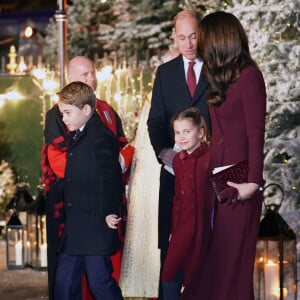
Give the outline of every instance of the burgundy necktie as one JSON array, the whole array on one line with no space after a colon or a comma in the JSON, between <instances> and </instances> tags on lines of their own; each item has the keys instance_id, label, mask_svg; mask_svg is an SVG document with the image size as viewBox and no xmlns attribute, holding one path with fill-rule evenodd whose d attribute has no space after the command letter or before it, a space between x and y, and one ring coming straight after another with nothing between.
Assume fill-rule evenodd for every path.
<instances>
[{"instance_id":1,"label":"burgundy necktie","mask_svg":"<svg viewBox=\"0 0 300 300\"><path fill-rule=\"evenodd\" d=\"M195 61L190 61L187 73L187 82L189 89L191 97L195 96L194 95L195 90L196 86L196 78L195 73L193 67L195 65Z\"/></svg>"}]
</instances>

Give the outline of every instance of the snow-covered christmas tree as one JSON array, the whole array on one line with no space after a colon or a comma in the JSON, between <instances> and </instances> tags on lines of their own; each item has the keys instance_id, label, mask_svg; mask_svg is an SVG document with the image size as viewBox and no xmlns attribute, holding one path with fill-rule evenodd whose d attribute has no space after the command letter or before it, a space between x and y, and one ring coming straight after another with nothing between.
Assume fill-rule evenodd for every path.
<instances>
[{"instance_id":1,"label":"snow-covered christmas tree","mask_svg":"<svg viewBox=\"0 0 300 300\"><path fill-rule=\"evenodd\" d=\"M283 211L292 210L300 205L300 122L300 63L300 2L296 0L287 1L275 0L233 0L225 9L238 17L248 33L250 48L253 57L257 61L265 79L267 90L267 110L265 156L265 176L267 183L274 182L282 186L285 192L285 200L282 206Z\"/></svg>"}]
</instances>

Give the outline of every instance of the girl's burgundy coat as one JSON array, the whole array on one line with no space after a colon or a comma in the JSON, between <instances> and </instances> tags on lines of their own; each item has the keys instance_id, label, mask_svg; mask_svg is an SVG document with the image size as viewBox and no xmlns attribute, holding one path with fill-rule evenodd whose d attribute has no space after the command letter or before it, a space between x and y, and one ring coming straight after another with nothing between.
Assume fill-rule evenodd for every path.
<instances>
[{"instance_id":1,"label":"girl's burgundy coat","mask_svg":"<svg viewBox=\"0 0 300 300\"><path fill-rule=\"evenodd\" d=\"M175 156L173 162L173 166L175 174L175 195L173 200L173 204L171 224L171 234L172 236L170 241L166 260L163 268L162 281L172 281L177 271L182 267L184 273L183 284L190 279L188 277L192 272L194 257L199 255L201 248L201 234L203 227L203 214L209 157L209 148L207 144L203 144L190 154L183 150Z\"/></svg>"}]
</instances>

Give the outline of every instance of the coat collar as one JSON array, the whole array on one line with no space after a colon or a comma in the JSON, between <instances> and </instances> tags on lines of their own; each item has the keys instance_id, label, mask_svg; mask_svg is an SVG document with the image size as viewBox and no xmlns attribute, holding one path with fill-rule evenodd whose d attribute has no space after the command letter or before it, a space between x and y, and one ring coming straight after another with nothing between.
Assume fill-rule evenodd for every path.
<instances>
[{"instance_id":1,"label":"coat collar","mask_svg":"<svg viewBox=\"0 0 300 300\"><path fill-rule=\"evenodd\" d=\"M189 155L186 150L182 150L179 154L180 159L183 160L184 160L189 157L194 157L196 158L202 155L203 155L204 152L206 152L209 146L205 143L200 143L202 144L191 153Z\"/></svg>"}]
</instances>

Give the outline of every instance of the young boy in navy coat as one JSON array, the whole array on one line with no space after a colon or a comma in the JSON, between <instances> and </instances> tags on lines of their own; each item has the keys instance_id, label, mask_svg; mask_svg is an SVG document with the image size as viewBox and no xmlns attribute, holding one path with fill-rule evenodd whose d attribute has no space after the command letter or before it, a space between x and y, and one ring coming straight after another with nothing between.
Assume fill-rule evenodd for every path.
<instances>
[{"instance_id":1,"label":"young boy in navy coat","mask_svg":"<svg viewBox=\"0 0 300 300\"><path fill-rule=\"evenodd\" d=\"M118 215L118 208L122 200L123 188L121 170L119 162L119 147L117 139L113 134L102 122L96 112L96 97L91 87L81 82L72 82L66 86L58 93L59 99L58 106L63 117L63 121L70 132L68 139L67 152L67 160L64 181L64 192L65 228L61 243L54 287L54 299L74 299L83 273L86 272L90 288L95 299L117 300L122 299L121 290L111 275L113 270L110 256L121 248L117 230L117 226L121 219Z\"/></svg>"}]
</instances>

